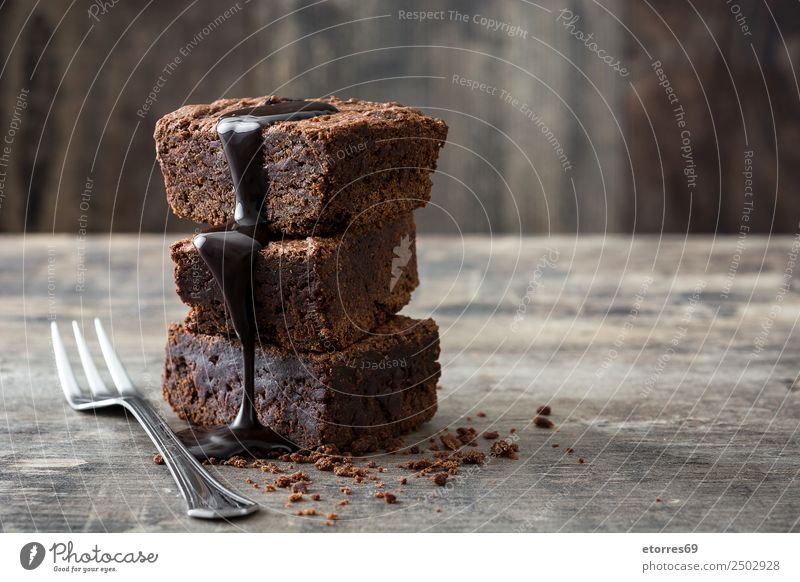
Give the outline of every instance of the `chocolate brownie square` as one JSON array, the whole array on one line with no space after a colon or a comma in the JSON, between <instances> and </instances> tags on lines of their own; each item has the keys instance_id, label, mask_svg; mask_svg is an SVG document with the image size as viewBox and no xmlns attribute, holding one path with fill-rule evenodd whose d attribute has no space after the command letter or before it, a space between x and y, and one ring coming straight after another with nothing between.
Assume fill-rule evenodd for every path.
<instances>
[{"instance_id":1,"label":"chocolate brownie square","mask_svg":"<svg viewBox=\"0 0 800 582\"><path fill-rule=\"evenodd\" d=\"M415 245L415 225L413 215L409 213L383 223L358 225L337 236L296 239L278 239L268 243L257 255L254 263L253 290L257 332L262 341L297 351L328 351L341 349L353 343L403 308L410 300L412 292L418 285ZM185 239L171 245L171 255L175 265L176 290L182 301L191 307L186 323L187 330L197 333L235 335L220 289L190 239Z\"/></svg>"},{"instance_id":2,"label":"chocolate brownie square","mask_svg":"<svg viewBox=\"0 0 800 582\"><path fill-rule=\"evenodd\" d=\"M303 449L325 444L334 444L341 450L360 452L376 449L397 436L415 429L434 415L437 404L436 386L440 373L438 328L433 320L414 320L396 315L360 341L340 351L327 353L297 353L262 344L255 349L255 401L260 420ZM216 336L190 333L184 326L173 324L169 328L162 387L164 396L180 417L198 425L209 426L223 425L233 421L241 402L241 346L238 341Z\"/></svg>"},{"instance_id":3,"label":"chocolate brownie square","mask_svg":"<svg viewBox=\"0 0 800 582\"><path fill-rule=\"evenodd\" d=\"M301 120L278 122L263 129L263 178L265 201L261 215L274 230L293 236L323 235L342 231L356 217L374 223L422 207L430 200L431 174L435 169L439 151L447 136L447 126L443 121L396 103L380 103L332 97L316 100L332 103L340 112ZM282 101L278 96L241 99L223 99L204 105L187 105L157 121L155 132L156 150L164 178L168 202L176 215L198 222L221 225L232 219L234 201L232 181L215 125L223 114L265 103L269 99Z\"/></svg>"}]
</instances>

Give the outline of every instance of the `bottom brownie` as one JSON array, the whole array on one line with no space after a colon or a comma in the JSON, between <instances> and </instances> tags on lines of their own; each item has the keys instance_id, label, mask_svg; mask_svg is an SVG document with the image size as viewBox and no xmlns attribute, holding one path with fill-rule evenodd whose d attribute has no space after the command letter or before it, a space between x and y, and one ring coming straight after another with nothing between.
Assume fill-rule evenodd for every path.
<instances>
[{"instance_id":1,"label":"bottom brownie","mask_svg":"<svg viewBox=\"0 0 800 582\"><path fill-rule=\"evenodd\" d=\"M323 444L335 444L339 449L358 453L382 448L397 436L415 429L434 415L437 405L436 386L440 373L438 328L433 320L412 320L403 316L395 316L360 341L340 351L321 353L298 353L263 345L256 348L256 407L261 421L303 449ZM239 342L224 337L190 333L180 324L170 324L162 384L164 396L180 417L199 425L208 426L225 425L234 419L242 399L242 356Z\"/></svg>"}]
</instances>

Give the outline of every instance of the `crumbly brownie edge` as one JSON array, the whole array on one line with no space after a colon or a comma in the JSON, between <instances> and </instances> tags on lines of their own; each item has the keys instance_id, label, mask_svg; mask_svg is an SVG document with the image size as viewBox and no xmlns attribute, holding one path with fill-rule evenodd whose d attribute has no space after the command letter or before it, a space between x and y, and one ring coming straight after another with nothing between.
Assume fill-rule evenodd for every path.
<instances>
[{"instance_id":1,"label":"crumbly brownie edge","mask_svg":"<svg viewBox=\"0 0 800 582\"><path fill-rule=\"evenodd\" d=\"M262 340L283 347L306 351L327 351L341 349L353 343L407 305L419 282L416 259L414 217L409 213L379 226L367 224L336 237L273 242L263 250L256 264L254 285L257 327ZM194 333L233 335L233 330L218 288L189 239L175 242L170 249L175 267L176 292L191 309L186 321L187 328Z\"/></svg>"},{"instance_id":2,"label":"crumbly brownie edge","mask_svg":"<svg viewBox=\"0 0 800 582\"><path fill-rule=\"evenodd\" d=\"M415 321L410 332L391 334L396 327L409 328L409 322L391 321L381 328L386 335L373 336L337 354L288 354L269 347L259 349L257 356L257 385L256 404L262 422L271 426L304 448L333 443L344 450L359 452L376 449L392 438L415 429L433 416L436 410L436 385L440 374L438 332L433 320ZM174 323L170 326L163 377L163 395L180 417L200 425L222 425L234 418L241 398L238 344L220 337L192 334Z\"/></svg>"},{"instance_id":3,"label":"crumbly brownie edge","mask_svg":"<svg viewBox=\"0 0 800 582\"><path fill-rule=\"evenodd\" d=\"M447 126L444 122L398 104L332 100L342 113L289 123L280 123L265 129L265 173L269 180L266 217L275 229L290 235L327 234L342 230L348 221L365 212L376 222L389 217L385 211L403 213L424 206L429 201L431 183L429 174L435 169L438 152L447 136ZM232 205L232 185L220 143L213 131L213 123L223 112L260 102L265 98L225 100L207 105L187 106L158 120L155 132L157 155L164 177L169 205L177 215L199 222L221 224L230 219ZM381 202L396 201L391 207L381 208Z\"/></svg>"}]
</instances>

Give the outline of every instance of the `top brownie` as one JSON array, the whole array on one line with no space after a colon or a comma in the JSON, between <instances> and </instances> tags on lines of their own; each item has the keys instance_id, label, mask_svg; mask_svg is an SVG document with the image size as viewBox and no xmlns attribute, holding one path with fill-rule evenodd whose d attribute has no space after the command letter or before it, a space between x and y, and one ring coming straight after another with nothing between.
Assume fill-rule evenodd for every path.
<instances>
[{"instance_id":1,"label":"top brownie","mask_svg":"<svg viewBox=\"0 0 800 582\"><path fill-rule=\"evenodd\" d=\"M343 231L357 216L360 222L380 222L423 206L429 201L431 186L430 174L435 170L438 153L447 136L447 126L443 121L396 103L379 103L332 97L315 100L332 103L340 112L301 120L278 122L263 129L264 218L274 230L290 235L302 236L331 234ZM187 105L157 121L155 132L157 155L163 173L169 205L176 215L198 222L220 225L232 219L234 202L232 180L215 125L222 114L265 103L270 97L223 99L204 105Z\"/></svg>"}]
</instances>

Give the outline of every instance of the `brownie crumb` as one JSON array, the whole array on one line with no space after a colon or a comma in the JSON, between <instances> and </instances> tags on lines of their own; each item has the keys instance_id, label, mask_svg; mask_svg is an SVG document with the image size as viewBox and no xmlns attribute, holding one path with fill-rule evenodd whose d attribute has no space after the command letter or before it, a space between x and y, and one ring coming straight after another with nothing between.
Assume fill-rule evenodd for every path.
<instances>
[{"instance_id":1,"label":"brownie crumb","mask_svg":"<svg viewBox=\"0 0 800 582\"><path fill-rule=\"evenodd\" d=\"M384 499L387 504L393 504L397 503L397 498L393 493L389 492L385 492L383 496Z\"/></svg>"},{"instance_id":2,"label":"brownie crumb","mask_svg":"<svg viewBox=\"0 0 800 582\"><path fill-rule=\"evenodd\" d=\"M457 427L457 437L461 444L466 445L471 445L477 439L478 433L474 428L470 427Z\"/></svg>"},{"instance_id":3,"label":"brownie crumb","mask_svg":"<svg viewBox=\"0 0 800 582\"><path fill-rule=\"evenodd\" d=\"M291 493L287 498L289 503L293 503L298 502L303 500L303 494L301 493Z\"/></svg>"},{"instance_id":4,"label":"brownie crumb","mask_svg":"<svg viewBox=\"0 0 800 582\"><path fill-rule=\"evenodd\" d=\"M317 513L315 509L311 508L306 508L300 513L305 516L313 516L317 515Z\"/></svg>"},{"instance_id":5,"label":"brownie crumb","mask_svg":"<svg viewBox=\"0 0 800 582\"><path fill-rule=\"evenodd\" d=\"M448 449L452 450L456 450L460 448L460 444L458 439L449 433L446 433L442 435L441 434L440 439L441 443Z\"/></svg>"},{"instance_id":6,"label":"brownie crumb","mask_svg":"<svg viewBox=\"0 0 800 582\"><path fill-rule=\"evenodd\" d=\"M374 495L375 498L384 498L385 496L385 492L380 491L376 491Z\"/></svg>"},{"instance_id":7,"label":"brownie crumb","mask_svg":"<svg viewBox=\"0 0 800 582\"><path fill-rule=\"evenodd\" d=\"M541 405L536 409L536 413L540 415L549 416L551 413L551 407L548 405Z\"/></svg>"},{"instance_id":8,"label":"brownie crumb","mask_svg":"<svg viewBox=\"0 0 800 582\"><path fill-rule=\"evenodd\" d=\"M420 471L428 468L432 466L433 462L428 459L422 459L410 461L404 465L401 465L401 468L406 468L415 471Z\"/></svg>"},{"instance_id":9,"label":"brownie crumb","mask_svg":"<svg viewBox=\"0 0 800 582\"><path fill-rule=\"evenodd\" d=\"M309 497L314 501L318 501L321 499L320 494L316 493L314 494L313 494Z\"/></svg>"},{"instance_id":10,"label":"brownie crumb","mask_svg":"<svg viewBox=\"0 0 800 582\"><path fill-rule=\"evenodd\" d=\"M438 507L435 509L436 513L441 513L442 509L439 507Z\"/></svg>"},{"instance_id":11,"label":"brownie crumb","mask_svg":"<svg viewBox=\"0 0 800 582\"><path fill-rule=\"evenodd\" d=\"M467 422L471 422L472 421L472 417L470 416L466 416L465 419Z\"/></svg>"},{"instance_id":12,"label":"brownie crumb","mask_svg":"<svg viewBox=\"0 0 800 582\"><path fill-rule=\"evenodd\" d=\"M513 443L507 439L503 439L493 443L491 447L491 452L497 457L505 457L514 460L518 459L518 455L519 447L517 443Z\"/></svg>"},{"instance_id":13,"label":"brownie crumb","mask_svg":"<svg viewBox=\"0 0 800 582\"><path fill-rule=\"evenodd\" d=\"M400 477L399 476L398 481L400 485L404 485L407 484L407 478L405 477Z\"/></svg>"},{"instance_id":14,"label":"brownie crumb","mask_svg":"<svg viewBox=\"0 0 800 582\"><path fill-rule=\"evenodd\" d=\"M345 495L349 495L351 494L351 490L350 487L344 486L345 487L340 487L340 492L344 494Z\"/></svg>"},{"instance_id":15,"label":"brownie crumb","mask_svg":"<svg viewBox=\"0 0 800 582\"><path fill-rule=\"evenodd\" d=\"M291 485L291 489L292 493L306 493L307 491L307 486L305 481L301 481L294 483Z\"/></svg>"},{"instance_id":16,"label":"brownie crumb","mask_svg":"<svg viewBox=\"0 0 800 582\"><path fill-rule=\"evenodd\" d=\"M662 502L662 500L659 496L658 498L657 496L656 501L658 503Z\"/></svg>"},{"instance_id":17,"label":"brownie crumb","mask_svg":"<svg viewBox=\"0 0 800 582\"><path fill-rule=\"evenodd\" d=\"M249 463L247 459L241 456L234 456L229 459L222 462L223 465L232 466L238 468L244 468L248 467Z\"/></svg>"},{"instance_id":18,"label":"brownie crumb","mask_svg":"<svg viewBox=\"0 0 800 582\"><path fill-rule=\"evenodd\" d=\"M494 440L498 438L499 438L499 432L497 431L484 431L482 435L484 439L490 440Z\"/></svg>"},{"instance_id":19,"label":"brownie crumb","mask_svg":"<svg viewBox=\"0 0 800 582\"><path fill-rule=\"evenodd\" d=\"M431 479L436 485L441 486L445 486L448 478L448 473L442 472L443 473L438 473L434 475Z\"/></svg>"},{"instance_id":20,"label":"brownie crumb","mask_svg":"<svg viewBox=\"0 0 800 582\"><path fill-rule=\"evenodd\" d=\"M553 422L549 419L544 416L537 415L533 419L533 424L539 428L547 429L551 429L555 426Z\"/></svg>"},{"instance_id":21,"label":"brownie crumb","mask_svg":"<svg viewBox=\"0 0 800 582\"><path fill-rule=\"evenodd\" d=\"M330 520L326 520L324 523L325 526L332 526L334 522Z\"/></svg>"},{"instance_id":22,"label":"brownie crumb","mask_svg":"<svg viewBox=\"0 0 800 582\"><path fill-rule=\"evenodd\" d=\"M342 500L337 501L336 505L339 506L345 506L349 504L350 502L350 501L346 499L342 499Z\"/></svg>"},{"instance_id":23,"label":"brownie crumb","mask_svg":"<svg viewBox=\"0 0 800 582\"><path fill-rule=\"evenodd\" d=\"M484 463L486 455L482 451L474 450L470 450L465 453L461 459L463 463L480 465Z\"/></svg>"},{"instance_id":24,"label":"brownie crumb","mask_svg":"<svg viewBox=\"0 0 800 582\"><path fill-rule=\"evenodd\" d=\"M552 448L559 448L560 445L558 443L554 443L550 446L552 446Z\"/></svg>"},{"instance_id":25,"label":"brownie crumb","mask_svg":"<svg viewBox=\"0 0 800 582\"><path fill-rule=\"evenodd\" d=\"M322 457L315 462L315 466L318 470L323 471L333 471L335 464L333 460L328 457Z\"/></svg>"},{"instance_id":26,"label":"brownie crumb","mask_svg":"<svg viewBox=\"0 0 800 582\"><path fill-rule=\"evenodd\" d=\"M485 412L481 411L479 411L476 416L480 418L484 418L487 416Z\"/></svg>"},{"instance_id":27,"label":"brownie crumb","mask_svg":"<svg viewBox=\"0 0 800 582\"><path fill-rule=\"evenodd\" d=\"M266 485L265 483L263 490L265 493L272 492L276 491L277 489L274 484L268 483Z\"/></svg>"},{"instance_id":28,"label":"brownie crumb","mask_svg":"<svg viewBox=\"0 0 800 582\"><path fill-rule=\"evenodd\" d=\"M573 448L569 447L566 450L567 454L573 454L575 452Z\"/></svg>"},{"instance_id":29,"label":"brownie crumb","mask_svg":"<svg viewBox=\"0 0 800 582\"><path fill-rule=\"evenodd\" d=\"M331 512L326 515L326 519L332 521L336 520L338 519L338 515L335 513Z\"/></svg>"},{"instance_id":30,"label":"brownie crumb","mask_svg":"<svg viewBox=\"0 0 800 582\"><path fill-rule=\"evenodd\" d=\"M579 458L579 464L583 464L585 463L585 459L581 458Z\"/></svg>"},{"instance_id":31,"label":"brownie crumb","mask_svg":"<svg viewBox=\"0 0 800 582\"><path fill-rule=\"evenodd\" d=\"M419 446L415 445L414 445L410 447L409 452L409 453L414 454L418 454L420 453L420 449Z\"/></svg>"},{"instance_id":32,"label":"brownie crumb","mask_svg":"<svg viewBox=\"0 0 800 582\"><path fill-rule=\"evenodd\" d=\"M160 454L155 454L153 457L153 462L157 465L161 465L165 464L165 462L162 455Z\"/></svg>"}]
</instances>

